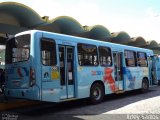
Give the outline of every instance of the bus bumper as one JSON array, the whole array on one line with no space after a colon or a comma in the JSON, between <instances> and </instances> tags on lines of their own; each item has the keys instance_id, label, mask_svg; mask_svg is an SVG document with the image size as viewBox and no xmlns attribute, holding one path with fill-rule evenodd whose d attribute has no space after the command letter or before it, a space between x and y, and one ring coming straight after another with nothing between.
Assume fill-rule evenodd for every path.
<instances>
[{"instance_id":1,"label":"bus bumper","mask_svg":"<svg viewBox=\"0 0 160 120\"><path fill-rule=\"evenodd\" d=\"M9 88L5 89L4 93L6 97L20 98L23 99L38 100L40 100L40 93L38 88L30 89L7 89Z\"/></svg>"}]
</instances>

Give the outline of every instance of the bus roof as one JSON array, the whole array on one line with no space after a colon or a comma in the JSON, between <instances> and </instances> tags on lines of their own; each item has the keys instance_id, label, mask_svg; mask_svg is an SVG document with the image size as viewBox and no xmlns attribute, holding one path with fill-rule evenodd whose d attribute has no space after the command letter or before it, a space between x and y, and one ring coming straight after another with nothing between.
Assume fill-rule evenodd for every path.
<instances>
[{"instance_id":1,"label":"bus roof","mask_svg":"<svg viewBox=\"0 0 160 120\"><path fill-rule=\"evenodd\" d=\"M33 34L38 32L39 33L51 35L55 36L54 37L54 39L67 40L71 41L72 42L82 43L91 44L102 46L106 46L105 45L112 48L114 50L115 47L115 50L120 49L125 49L123 50L127 49L132 50L141 51L145 52L149 54L153 54L153 51L149 49L142 48L130 46L119 44L108 42L97 40L86 38L80 37L69 35L62 34L58 33L49 32L40 30L27 30L29 31L25 31L17 34L14 36L17 36L25 34Z\"/></svg>"}]
</instances>

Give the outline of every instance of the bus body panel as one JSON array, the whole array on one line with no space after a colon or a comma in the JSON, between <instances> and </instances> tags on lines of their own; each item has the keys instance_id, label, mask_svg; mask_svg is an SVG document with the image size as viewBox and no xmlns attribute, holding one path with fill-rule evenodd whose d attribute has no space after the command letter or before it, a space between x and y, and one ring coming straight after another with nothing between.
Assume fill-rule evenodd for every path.
<instances>
[{"instance_id":1,"label":"bus body panel","mask_svg":"<svg viewBox=\"0 0 160 120\"><path fill-rule=\"evenodd\" d=\"M23 88L21 89L25 88L29 88L29 73L30 67L29 67L31 63L30 61L25 61L27 62L17 63L19 64L15 63L11 65L6 65L6 67L7 79L11 79L12 81L8 84L7 84L8 86L6 87L11 88L16 88L14 89L19 88Z\"/></svg>"},{"instance_id":2,"label":"bus body panel","mask_svg":"<svg viewBox=\"0 0 160 120\"><path fill-rule=\"evenodd\" d=\"M60 85L59 76L53 77L53 72L55 72L59 74L58 67L58 63L53 66L51 66L43 65L41 57L42 53L41 52L41 44L42 38L49 38L51 43L52 42L54 41L54 40L51 35L50 35L43 33L42 34L41 38L40 38L36 41L38 41L37 47L39 47L38 54L39 55L40 55L38 59L40 60L39 62L40 70L39 68L40 72L39 77L40 78L41 92L41 99L42 101L59 102L60 92Z\"/></svg>"},{"instance_id":3,"label":"bus body panel","mask_svg":"<svg viewBox=\"0 0 160 120\"><path fill-rule=\"evenodd\" d=\"M146 67L142 68L144 67L140 68L142 67L139 68L131 67L126 67L125 71L126 77L126 90L132 90L141 88L141 86L143 78L146 78L144 77L148 78L148 68Z\"/></svg>"}]
</instances>

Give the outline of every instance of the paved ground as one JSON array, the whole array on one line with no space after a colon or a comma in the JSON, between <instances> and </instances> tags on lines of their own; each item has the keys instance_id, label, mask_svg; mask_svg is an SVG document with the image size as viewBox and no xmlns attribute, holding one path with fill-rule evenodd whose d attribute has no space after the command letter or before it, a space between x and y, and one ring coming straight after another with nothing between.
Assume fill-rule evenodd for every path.
<instances>
[{"instance_id":1,"label":"paved ground","mask_svg":"<svg viewBox=\"0 0 160 120\"><path fill-rule=\"evenodd\" d=\"M85 120L83 119L92 120L117 120L148 120L152 120L152 119L156 120L160 120L160 87L155 86L151 88L149 92L145 94L140 94L139 91L129 92L119 95L110 95L106 96L103 102L103 103L96 105L90 105L85 101L87 100L82 100L67 102L62 103L58 104L48 103L44 103L30 107L21 108L8 111L4 111L2 114L2 118L8 115L12 116L16 118L16 114L18 116L20 120L34 119L42 120L46 119L47 120L61 119L68 120L68 119L73 120Z\"/></svg>"}]
</instances>

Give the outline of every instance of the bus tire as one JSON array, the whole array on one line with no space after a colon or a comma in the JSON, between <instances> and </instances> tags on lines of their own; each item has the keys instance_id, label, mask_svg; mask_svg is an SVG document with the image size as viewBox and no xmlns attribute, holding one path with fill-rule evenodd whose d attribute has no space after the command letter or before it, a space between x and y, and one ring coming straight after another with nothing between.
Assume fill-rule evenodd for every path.
<instances>
[{"instance_id":1,"label":"bus tire","mask_svg":"<svg viewBox=\"0 0 160 120\"><path fill-rule=\"evenodd\" d=\"M91 104L96 104L101 103L104 97L104 88L102 84L98 83L94 83L91 87L90 92L90 100Z\"/></svg>"},{"instance_id":2,"label":"bus tire","mask_svg":"<svg viewBox=\"0 0 160 120\"><path fill-rule=\"evenodd\" d=\"M146 93L149 89L149 83L147 79L145 77L142 81L141 93Z\"/></svg>"}]
</instances>

